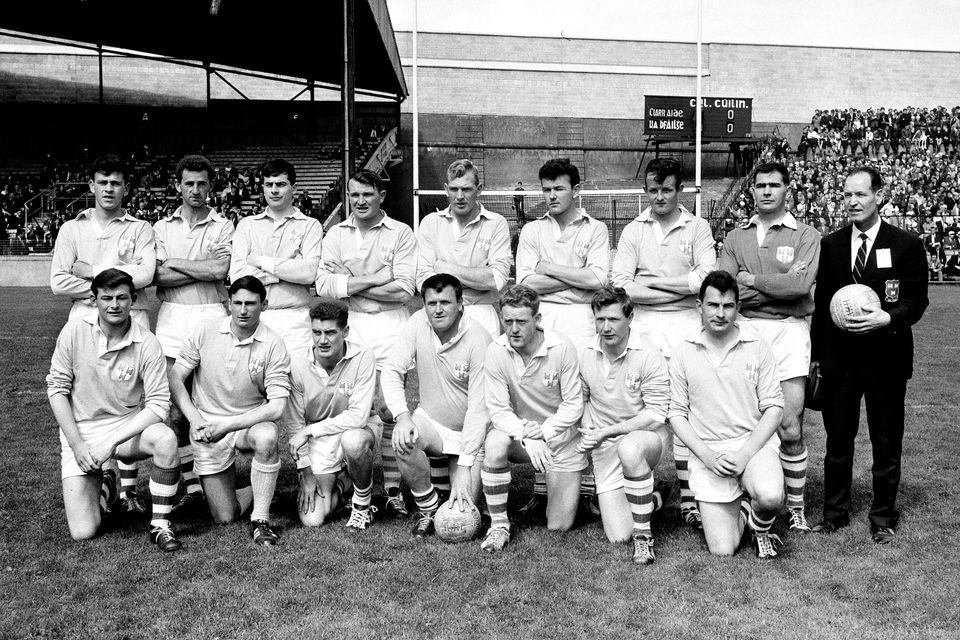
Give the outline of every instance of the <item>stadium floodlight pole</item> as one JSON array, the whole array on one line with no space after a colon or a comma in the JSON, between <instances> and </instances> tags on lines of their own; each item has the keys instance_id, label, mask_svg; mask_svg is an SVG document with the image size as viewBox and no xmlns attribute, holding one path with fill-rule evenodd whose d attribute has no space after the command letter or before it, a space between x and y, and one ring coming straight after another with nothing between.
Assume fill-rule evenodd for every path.
<instances>
[{"instance_id":1,"label":"stadium floodlight pole","mask_svg":"<svg viewBox=\"0 0 960 640\"><path fill-rule=\"evenodd\" d=\"M703 0L698 0L697 13L697 44L696 48L697 54L696 99L695 156L695 207L697 216L702 216L701 205L702 155L702 117L703 113L702 80L702 18Z\"/></svg>"},{"instance_id":2,"label":"stadium floodlight pole","mask_svg":"<svg viewBox=\"0 0 960 640\"><path fill-rule=\"evenodd\" d=\"M419 124L418 99L418 29L417 14L418 0L413 0L412 54L412 81L413 141L413 156L412 160L413 166L413 190L413 214L412 219L414 232L417 232L419 225Z\"/></svg>"}]
</instances>

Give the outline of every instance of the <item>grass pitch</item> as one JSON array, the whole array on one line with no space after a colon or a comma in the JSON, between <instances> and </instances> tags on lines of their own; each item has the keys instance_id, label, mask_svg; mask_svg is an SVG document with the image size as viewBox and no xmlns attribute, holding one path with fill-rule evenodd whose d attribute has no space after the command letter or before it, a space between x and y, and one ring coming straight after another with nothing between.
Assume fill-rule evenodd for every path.
<instances>
[{"instance_id":1,"label":"grass pitch","mask_svg":"<svg viewBox=\"0 0 960 640\"><path fill-rule=\"evenodd\" d=\"M587 523L566 534L551 534L541 527L522 527L504 554L483 555L477 542L449 546L433 538L422 544L409 539L409 522L379 521L364 534L345 531L342 520L316 531L300 528L295 515L295 473L287 459L272 516L285 530L279 548L255 549L242 525L216 526L205 516L174 523L187 549L167 557L146 542L146 521L116 522L91 542L70 541L62 508L57 427L48 406L43 379L68 305L42 289L1 289L0 346L2 350L0 436L4 472L0 477L0 602L6 622L0 622L0 638L458 638L958 638L960 611L955 586L960 580L957 544L960 443L957 322L960 287L933 287L930 309L917 329L916 374L909 386L899 533L894 544L882 548L871 543L866 517L870 491L869 444L864 421L858 443L852 526L832 536L787 534L781 521L775 527L787 543L781 560L760 563L748 548L732 559L710 558L700 537L680 524L675 493L654 522L658 559L653 566L637 568L628 563L629 547L608 544L597 521ZM807 412L806 429L811 461L807 513L815 523L821 506L824 438L819 414ZM674 479L670 461L658 468L658 476ZM517 483L527 488L530 469L519 469Z\"/></svg>"}]
</instances>

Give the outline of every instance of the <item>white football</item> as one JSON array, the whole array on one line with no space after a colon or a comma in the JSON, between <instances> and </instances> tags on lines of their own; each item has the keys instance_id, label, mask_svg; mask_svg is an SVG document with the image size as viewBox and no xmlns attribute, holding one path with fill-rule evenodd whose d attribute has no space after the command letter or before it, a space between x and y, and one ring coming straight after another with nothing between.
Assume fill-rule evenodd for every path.
<instances>
[{"instance_id":1,"label":"white football","mask_svg":"<svg viewBox=\"0 0 960 640\"><path fill-rule=\"evenodd\" d=\"M439 506L434 519L434 526L437 537L444 542L455 543L468 541L475 537L481 522L480 511L472 503L465 511L460 511L460 504L454 505L450 500Z\"/></svg>"},{"instance_id":2,"label":"white football","mask_svg":"<svg viewBox=\"0 0 960 640\"><path fill-rule=\"evenodd\" d=\"M839 289L832 298L830 304L830 315L835 325L842 330L846 330L850 319L867 314L864 308L865 306L880 306L880 299L874 290L864 284L850 284Z\"/></svg>"}]
</instances>

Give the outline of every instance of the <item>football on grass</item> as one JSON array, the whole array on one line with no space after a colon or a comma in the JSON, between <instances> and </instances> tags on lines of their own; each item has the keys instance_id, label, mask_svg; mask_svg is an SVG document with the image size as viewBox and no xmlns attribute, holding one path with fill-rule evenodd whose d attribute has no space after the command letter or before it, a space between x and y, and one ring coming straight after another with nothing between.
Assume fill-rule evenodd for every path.
<instances>
[{"instance_id":1,"label":"football on grass","mask_svg":"<svg viewBox=\"0 0 960 640\"><path fill-rule=\"evenodd\" d=\"M869 306L879 307L880 303L879 297L874 290L864 284L850 284L839 289L832 298L830 304L830 314L835 325L842 330L846 330L850 319L867 314L864 307Z\"/></svg>"},{"instance_id":2,"label":"football on grass","mask_svg":"<svg viewBox=\"0 0 960 640\"><path fill-rule=\"evenodd\" d=\"M472 539L477 533L481 520L480 512L472 503L462 512L459 504L455 504L450 500L439 506L434 521L435 532L438 538L445 542L452 543L464 542Z\"/></svg>"}]
</instances>

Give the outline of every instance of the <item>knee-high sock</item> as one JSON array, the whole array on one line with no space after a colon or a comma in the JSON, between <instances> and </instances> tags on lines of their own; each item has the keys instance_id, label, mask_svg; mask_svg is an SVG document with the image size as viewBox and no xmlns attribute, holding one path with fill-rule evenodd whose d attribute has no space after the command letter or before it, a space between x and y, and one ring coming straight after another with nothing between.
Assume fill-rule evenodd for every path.
<instances>
[{"instance_id":1,"label":"knee-high sock","mask_svg":"<svg viewBox=\"0 0 960 640\"><path fill-rule=\"evenodd\" d=\"M371 503L373 483L371 479L370 484L364 488L359 487L355 485L352 501L353 507L360 509L365 509L369 507Z\"/></svg>"},{"instance_id":2,"label":"knee-high sock","mask_svg":"<svg viewBox=\"0 0 960 640\"><path fill-rule=\"evenodd\" d=\"M491 518L491 527L501 527L509 529L510 525L508 514L508 498L512 477L509 465L501 468L490 468L484 465L481 470L481 478L483 490Z\"/></svg>"},{"instance_id":3,"label":"knee-high sock","mask_svg":"<svg viewBox=\"0 0 960 640\"><path fill-rule=\"evenodd\" d=\"M581 496L592 497L596 495L596 482L592 464L585 469L581 475L580 490Z\"/></svg>"},{"instance_id":4,"label":"knee-high sock","mask_svg":"<svg viewBox=\"0 0 960 640\"><path fill-rule=\"evenodd\" d=\"M431 485L425 493L419 494L415 492L412 493L416 504L420 513L428 513L437 509L439 505L439 499L435 487Z\"/></svg>"},{"instance_id":5,"label":"knee-high sock","mask_svg":"<svg viewBox=\"0 0 960 640\"><path fill-rule=\"evenodd\" d=\"M389 422L383 421L383 427L381 445L382 466L384 487L385 491L389 494L399 491L400 485L400 473L395 452L392 447L392 438L395 422Z\"/></svg>"},{"instance_id":6,"label":"knee-high sock","mask_svg":"<svg viewBox=\"0 0 960 640\"><path fill-rule=\"evenodd\" d=\"M117 472L111 469L107 469L103 471L99 502L101 514L109 513L111 507L117 495Z\"/></svg>"},{"instance_id":7,"label":"knee-high sock","mask_svg":"<svg viewBox=\"0 0 960 640\"><path fill-rule=\"evenodd\" d=\"M117 459L117 464L120 476L120 489L122 493L132 492L137 490L138 466L137 462L129 463Z\"/></svg>"},{"instance_id":8,"label":"knee-high sock","mask_svg":"<svg viewBox=\"0 0 960 640\"><path fill-rule=\"evenodd\" d=\"M250 476L253 495L253 508L250 519L269 521L270 507L281 465L280 461L273 463L262 463L254 459L251 464Z\"/></svg>"},{"instance_id":9,"label":"knee-high sock","mask_svg":"<svg viewBox=\"0 0 960 640\"><path fill-rule=\"evenodd\" d=\"M785 478L787 507L791 509L802 509L804 505L804 493L806 480L808 460L808 453L805 446L801 453L794 455L787 454L781 450L779 455Z\"/></svg>"},{"instance_id":10,"label":"knee-high sock","mask_svg":"<svg viewBox=\"0 0 960 640\"><path fill-rule=\"evenodd\" d=\"M180 477L180 467L176 466L168 469L160 467L155 464L150 474L149 487L152 503L152 512L150 526L155 527L169 528L170 524L169 517L178 488Z\"/></svg>"},{"instance_id":11,"label":"knee-high sock","mask_svg":"<svg viewBox=\"0 0 960 640\"><path fill-rule=\"evenodd\" d=\"M430 466L430 474L432 483L437 491L450 492L450 487L449 462L449 457L445 455L436 456L428 455Z\"/></svg>"},{"instance_id":12,"label":"knee-high sock","mask_svg":"<svg viewBox=\"0 0 960 640\"><path fill-rule=\"evenodd\" d=\"M680 504L681 512L693 509L696 510L697 506L693 493L689 486L689 479L690 475L688 463L689 463L690 451L678 438L674 438L674 445L673 450L680 497Z\"/></svg>"},{"instance_id":13,"label":"knee-high sock","mask_svg":"<svg viewBox=\"0 0 960 640\"><path fill-rule=\"evenodd\" d=\"M651 536L651 517L654 509L653 494L654 479L652 471L636 477L624 476L624 488L633 519L633 535Z\"/></svg>"},{"instance_id":14,"label":"knee-high sock","mask_svg":"<svg viewBox=\"0 0 960 640\"><path fill-rule=\"evenodd\" d=\"M754 509L751 504L751 508L748 520L748 526L756 533L765 533L769 531L775 520L776 516L775 512L770 515L768 519L764 519L759 516L755 508Z\"/></svg>"},{"instance_id":15,"label":"knee-high sock","mask_svg":"<svg viewBox=\"0 0 960 640\"><path fill-rule=\"evenodd\" d=\"M534 487L533 492L534 496L539 496L545 498L547 497L547 491L545 473L537 471L534 478Z\"/></svg>"}]
</instances>

